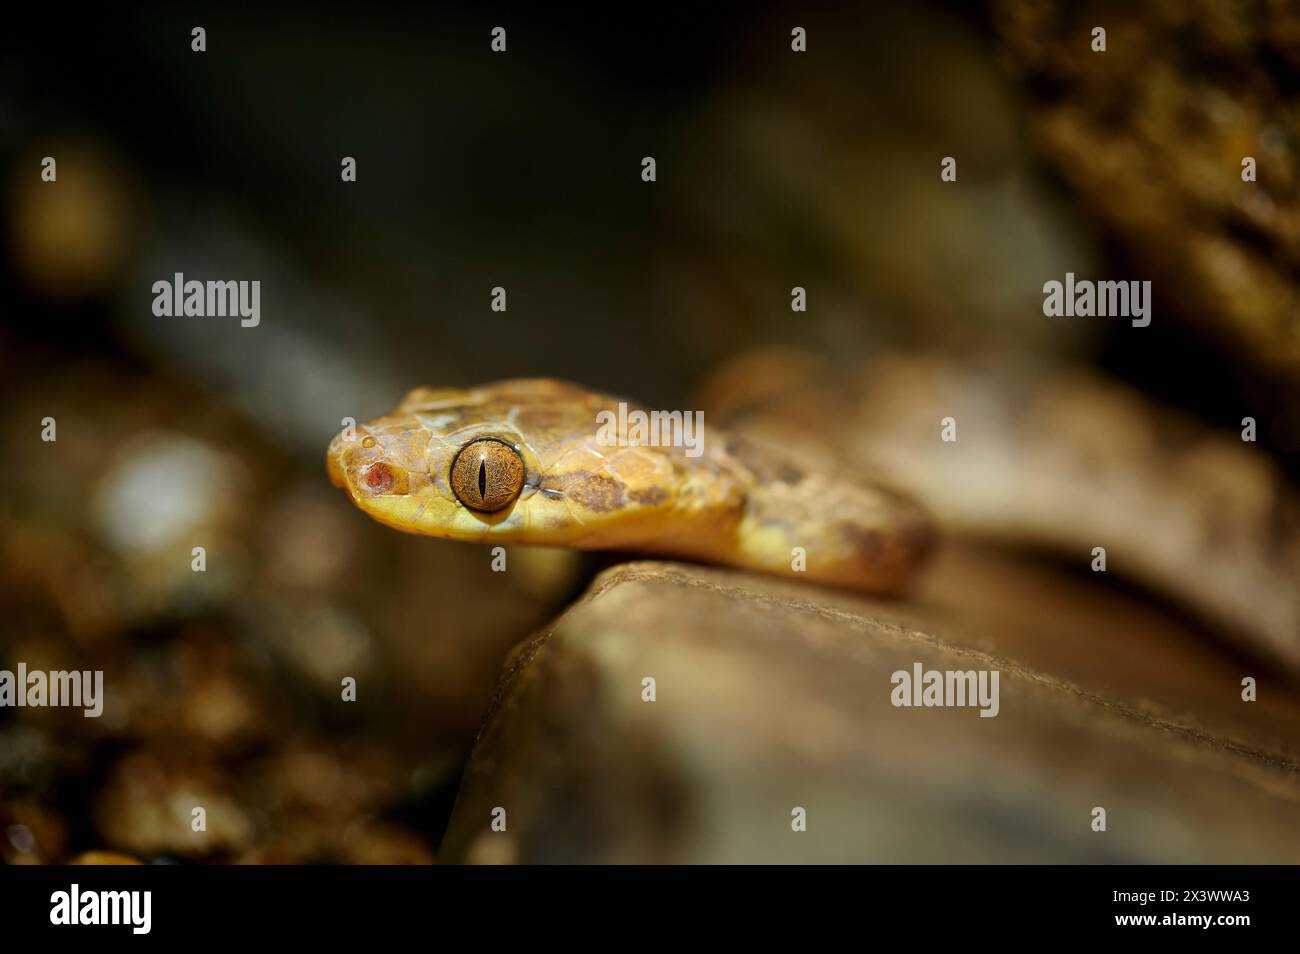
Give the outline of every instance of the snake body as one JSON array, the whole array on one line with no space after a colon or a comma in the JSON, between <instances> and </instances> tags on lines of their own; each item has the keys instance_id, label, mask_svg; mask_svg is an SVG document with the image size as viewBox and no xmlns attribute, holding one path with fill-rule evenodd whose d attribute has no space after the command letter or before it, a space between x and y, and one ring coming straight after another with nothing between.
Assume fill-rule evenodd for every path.
<instances>
[{"instance_id":1,"label":"snake body","mask_svg":"<svg viewBox=\"0 0 1300 954\"><path fill-rule=\"evenodd\" d=\"M902 591L923 564L933 541L931 524L917 503L867 477L706 426L697 457L678 446L656 446L634 438L620 419L615 440L599 426L601 411L614 412L621 400L550 378L506 381L469 389L416 389L392 412L334 438L326 459L331 478L369 516L398 530L463 541L628 551L716 563L882 593Z\"/></svg>"},{"instance_id":2,"label":"snake body","mask_svg":"<svg viewBox=\"0 0 1300 954\"><path fill-rule=\"evenodd\" d=\"M1119 576L1190 611L1227 640L1300 671L1300 495L1276 461L1234 431L1224 432L1154 402L1137 391L1080 368L1041 367L1010 360L951 359L932 354L889 353L838 372L816 356L775 352L748 355L716 373L709 413L734 432L759 436L795 454L831 445L842 468L875 467L915 495L948 539L963 538L1054 555L1102 581ZM940 440L940 427L949 416L959 427L951 442ZM1105 573L1098 571L1096 547L1106 552Z\"/></svg>"}]
</instances>

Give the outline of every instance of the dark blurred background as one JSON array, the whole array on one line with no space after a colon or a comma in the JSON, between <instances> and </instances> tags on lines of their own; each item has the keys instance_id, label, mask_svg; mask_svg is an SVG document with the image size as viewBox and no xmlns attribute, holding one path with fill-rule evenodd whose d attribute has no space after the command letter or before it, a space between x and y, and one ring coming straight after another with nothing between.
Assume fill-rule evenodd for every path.
<instances>
[{"instance_id":1,"label":"dark blurred background","mask_svg":"<svg viewBox=\"0 0 1300 954\"><path fill-rule=\"evenodd\" d=\"M682 407L718 366L759 346L798 346L850 364L894 345L1091 364L1226 429L1256 413L1262 443L1287 461L1300 442L1296 399L1300 348L1294 289L1300 238L1294 200L1300 19L1273 4L1128 7L1124 4L740 4L563 12L526 6L481 15L420 5L165 6L34 17L7 30L0 65L0 164L5 252L0 290L2 606L0 664L105 670L109 690L103 719L53 709L0 714L0 849L7 861L55 861L106 848L144 860L421 861L434 858L465 754L506 652L578 592L588 570L576 556L523 552L503 585L480 548L403 537L367 521L327 485L322 452L346 415L362 421L390 409L409 388L537 375L569 378L660 407ZM1043 320L1042 281L1103 270L1115 278L1160 277L1152 327L1134 336L1123 322ZM260 279L262 323L154 317L150 286L178 270L195 279ZM1269 171L1251 198L1230 189L1239 156L1256 152ZM1082 56L1092 21L1109 23L1114 53ZM208 805L208 832L187 833L188 805ZM358 677L358 702L339 702L340 676ZM940 158L957 157L958 183L939 183ZM790 52L792 27L808 29L808 53ZM193 545L207 547L207 573L190 572ZM57 158L58 183L41 182L41 157ZM489 51L493 26L507 28L507 53ZM341 157L356 157L357 182L340 182ZM58 443L38 440L44 417L57 419ZM790 311L794 285L807 288L808 312ZM641 182L641 157L657 159L657 182ZM489 309L492 287L507 289L508 311ZM1227 163L1226 187L1205 174L1206 163ZM192 27L207 29L207 52L191 51Z\"/></svg>"}]
</instances>

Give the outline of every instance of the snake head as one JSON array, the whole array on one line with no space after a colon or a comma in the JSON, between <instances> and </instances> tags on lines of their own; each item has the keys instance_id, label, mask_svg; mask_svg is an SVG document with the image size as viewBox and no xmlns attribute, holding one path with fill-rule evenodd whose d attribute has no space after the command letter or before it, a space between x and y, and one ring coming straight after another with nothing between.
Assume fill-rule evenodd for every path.
<instances>
[{"instance_id":1,"label":"snake head","mask_svg":"<svg viewBox=\"0 0 1300 954\"><path fill-rule=\"evenodd\" d=\"M450 424L460 423L460 419L412 408L410 395L396 411L335 436L327 452L327 468L332 482L345 490L360 509L379 521L401 530L460 539L478 539L488 536L492 527L510 522L526 483L521 437L501 427L446 430Z\"/></svg>"},{"instance_id":2,"label":"snake head","mask_svg":"<svg viewBox=\"0 0 1300 954\"><path fill-rule=\"evenodd\" d=\"M635 543L647 535L652 514L671 507L675 500L681 454L602 446L596 438L599 410L614 406L616 400L561 381L539 379L508 381L473 389L418 389L409 393L394 411L334 437L326 461L331 481L346 491L355 505L380 522L404 531L466 541L510 540L535 544L599 548Z\"/></svg>"},{"instance_id":3,"label":"snake head","mask_svg":"<svg viewBox=\"0 0 1300 954\"><path fill-rule=\"evenodd\" d=\"M634 440L621 422L615 434L601 431L619 400L553 379L503 381L472 389L421 389L411 392L394 411L334 438L327 459L330 477L369 516L398 530L458 540L637 551L727 564L783 574L794 574L793 552L807 551L806 578L882 592L897 592L913 576L929 548L929 522L914 504L854 475L801 466L780 450L712 431L708 449L694 455L687 446Z\"/></svg>"}]
</instances>

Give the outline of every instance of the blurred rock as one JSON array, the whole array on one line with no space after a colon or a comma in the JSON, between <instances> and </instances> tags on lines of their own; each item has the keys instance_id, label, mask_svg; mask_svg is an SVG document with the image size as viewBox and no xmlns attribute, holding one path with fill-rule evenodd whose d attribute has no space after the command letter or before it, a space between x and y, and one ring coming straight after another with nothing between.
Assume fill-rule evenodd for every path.
<instances>
[{"instance_id":1,"label":"blurred rock","mask_svg":"<svg viewBox=\"0 0 1300 954\"><path fill-rule=\"evenodd\" d=\"M1263 0L1226 4L1210 0L1133 4L1001 1L993 6L1005 61L1036 96L1031 123L1047 159L1152 282L1160 314L1192 322L1216 348L1223 348L1260 401L1270 392L1281 409L1277 442L1290 452L1300 448L1300 290L1294 278L1300 265L1300 144L1300 11L1294 5ZM1091 51L1091 31L1096 25L1108 29L1105 53ZM1242 181L1242 160L1249 155L1257 161L1257 182Z\"/></svg>"},{"instance_id":2,"label":"blurred rock","mask_svg":"<svg viewBox=\"0 0 1300 954\"><path fill-rule=\"evenodd\" d=\"M93 865L97 866L112 865L140 865L140 861L129 856L118 853L102 851L87 851L71 859L67 863L73 865Z\"/></svg>"},{"instance_id":3,"label":"blurred rock","mask_svg":"<svg viewBox=\"0 0 1300 954\"><path fill-rule=\"evenodd\" d=\"M222 520L229 511L236 510L240 496L248 492L247 478L241 471L237 460L182 434L141 434L121 448L101 480L92 503L96 525L109 545L120 554L135 554L201 538L209 523Z\"/></svg>"},{"instance_id":4,"label":"blurred rock","mask_svg":"<svg viewBox=\"0 0 1300 954\"><path fill-rule=\"evenodd\" d=\"M517 651L510 662L469 764L443 848L443 860L495 862L1300 862L1298 708L1282 703L1293 727L1275 750L1245 743L1220 721L1245 706L1232 682L1194 718L1165 710L1157 700L1095 689L974 647L986 639L950 610L881 602L718 570L652 562L618 566L600 577L584 599ZM998 670L1001 703L996 718L981 718L974 708L894 708L891 674L920 664L927 670ZM1097 648L1067 641L1058 648L1057 669ZM1212 683L1217 665L1192 664L1192 681ZM1107 831L1091 831L1094 806L1107 809ZM1057 625L1043 614L1038 638L1050 643ZM505 809L506 831L490 828L495 808ZM656 701L643 701L644 678L655 679ZM795 809L806 811L806 831L791 830ZM1069 607L1086 618L1090 600L1076 599ZM1144 640L1141 627L1124 638Z\"/></svg>"},{"instance_id":5,"label":"blurred rock","mask_svg":"<svg viewBox=\"0 0 1300 954\"><path fill-rule=\"evenodd\" d=\"M47 864L58 860L66 849L68 838L67 825L57 813L32 799L21 798L10 801L0 800L0 858L7 864Z\"/></svg>"},{"instance_id":6,"label":"blurred rock","mask_svg":"<svg viewBox=\"0 0 1300 954\"><path fill-rule=\"evenodd\" d=\"M99 796L96 812L97 826L109 843L141 856L168 854L194 858L236 850L249 843L254 834L252 820L231 789L234 780L225 780L218 768L199 759L176 755L161 757L156 753L138 752L121 759ZM196 831L194 810L202 807L205 814L204 830Z\"/></svg>"},{"instance_id":7,"label":"blurred rock","mask_svg":"<svg viewBox=\"0 0 1300 954\"><path fill-rule=\"evenodd\" d=\"M13 382L0 403L0 446L10 464L0 472L0 601L5 609L0 668L102 670L105 697L101 719L67 708L22 708L0 712L0 851L13 862L63 862L83 851L122 851L146 861L428 862L445 823L458 763L470 743L507 648L553 613L578 586L581 567L571 552L511 550L511 573L493 573L489 550L395 534L341 504L331 492L317 453L299 462L252 419L174 379L142 375L118 363L88 362ZM208 810L206 833L191 832L189 810L200 803ZM18 816L20 805L43 805L49 823ZM207 571L193 571L191 547L206 546ZM57 420L57 441L41 441L41 420ZM343 699L343 677L356 679L356 702Z\"/></svg>"}]
</instances>

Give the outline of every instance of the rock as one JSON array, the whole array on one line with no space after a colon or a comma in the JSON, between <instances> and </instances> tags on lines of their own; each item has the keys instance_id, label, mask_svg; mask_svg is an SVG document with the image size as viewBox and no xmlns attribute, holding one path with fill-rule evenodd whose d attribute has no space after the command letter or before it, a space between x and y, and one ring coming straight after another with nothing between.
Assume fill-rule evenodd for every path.
<instances>
[{"instance_id":1,"label":"rock","mask_svg":"<svg viewBox=\"0 0 1300 954\"><path fill-rule=\"evenodd\" d=\"M916 600L892 603L728 571L657 562L624 564L602 573L582 599L513 654L476 743L440 855L452 862L1299 862L1300 706L1289 687L1259 671L1260 702L1242 702L1239 680L1250 666L1223 654L1158 609L1084 579L1066 587L1048 564L955 549L946 553ZM997 714L983 718L976 707L895 707L893 673L922 671L998 671ZM1106 831L1094 831L1095 808L1105 808Z\"/></svg>"}]
</instances>

